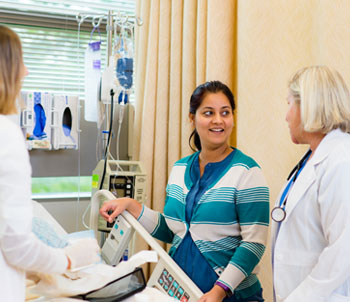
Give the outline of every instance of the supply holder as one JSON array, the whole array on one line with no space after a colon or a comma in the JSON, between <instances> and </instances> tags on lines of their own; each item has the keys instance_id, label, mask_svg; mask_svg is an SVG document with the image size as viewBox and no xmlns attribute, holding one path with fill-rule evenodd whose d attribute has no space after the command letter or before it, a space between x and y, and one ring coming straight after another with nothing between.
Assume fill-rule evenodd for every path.
<instances>
[{"instance_id":1,"label":"supply holder","mask_svg":"<svg viewBox=\"0 0 350 302\"><path fill-rule=\"evenodd\" d=\"M146 287L146 283L144 275L142 268L138 267L134 271L119 278L109 283L102 288L97 290L92 291L86 294L74 297L85 301L102 302L118 302L123 300L141 291Z\"/></svg>"}]
</instances>

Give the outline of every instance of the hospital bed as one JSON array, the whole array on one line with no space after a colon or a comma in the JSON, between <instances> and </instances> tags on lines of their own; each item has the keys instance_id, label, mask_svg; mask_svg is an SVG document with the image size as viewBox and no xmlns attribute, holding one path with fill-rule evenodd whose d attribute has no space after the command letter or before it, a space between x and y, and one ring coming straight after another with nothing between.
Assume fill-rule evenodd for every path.
<instances>
[{"instance_id":1,"label":"hospital bed","mask_svg":"<svg viewBox=\"0 0 350 302\"><path fill-rule=\"evenodd\" d=\"M203 293L198 288L148 232L142 226L134 217L127 212L123 212L117 219L109 235L102 248L102 255L106 263L115 262L115 259L120 259L120 256L133 238L133 233L136 232L142 237L157 255L158 261L150 276L144 289L143 290L128 297L122 301L129 302L151 301L156 302L178 301L185 302L196 302ZM114 195L110 192L106 190L100 190L95 193L91 201L90 227L97 235L97 228L98 212L101 199L106 200L115 199ZM44 218L56 231L59 235L66 235L65 231L49 213L37 202L33 202L34 208L34 217ZM83 301L76 298L48 298L31 296L36 299L28 299L27 301L39 302L40 301L61 302L68 301ZM119 234L126 234L125 238ZM119 301L112 299L108 301Z\"/></svg>"}]
</instances>

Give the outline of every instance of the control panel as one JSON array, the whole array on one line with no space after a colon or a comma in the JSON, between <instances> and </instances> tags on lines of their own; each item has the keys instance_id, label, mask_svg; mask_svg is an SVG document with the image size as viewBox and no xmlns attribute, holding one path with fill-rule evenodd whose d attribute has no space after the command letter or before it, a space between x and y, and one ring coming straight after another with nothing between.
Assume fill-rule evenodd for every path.
<instances>
[{"instance_id":1,"label":"control panel","mask_svg":"<svg viewBox=\"0 0 350 302\"><path fill-rule=\"evenodd\" d=\"M113 259L107 261L119 261L126 247L125 242L127 237L136 237L132 235L125 237L125 226L130 227L141 236L152 249L157 252L158 258L158 263L154 268L150 277L147 283L147 287L153 287L175 299L182 302L196 302L203 294L193 281L188 277L171 257L131 214L125 211L117 218L116 224L119 226L113 226L111 234L115 234L114 238L110 235L102 249L104 254L104 259ZM93 195L91 203L91 217L90 215L91 228L96 232L98 228L97 224L98 218L98 205L105 200L111 200L116 197L108 190L99 190ZM122 234L119 232L123 230Z\"/></svg>"},{"instance_id":2,"label":"control panel","mask_svg":"<svg viewBox=\"0 0 350 302\"><path fill-rule=\"evenodd\" d=\"M101 255L107 264L113 265L117 265L120 261L122 257L124 252L128 247L128 245L134 233L134 231L130 224L123 218L120 214L116 219L112 228L103 246L101 251Z\"/></svg>"},{"instance_id":3,"label":"control panel","mask_svg":"<svg viewBox=\"0 0 350 302\"><path fill-rule=\"evenodd\" d=\"M160 275L158 279L158 283L162 288L169 296L173 297L182 302L186 302L189 301L190 297L188 293L181 287L178 281L174 279L174 277L164 268Z\"/></svg>"},{"instance_id":4,"label":"control panel","mask_svg":"<svg viewBox=\"0 0 350 302\"><path fill-rule=\"evenodd\" d=\"M168 254L165 255L160 258L150 277L149 281L147 282L147 286L152 286L158 289L162 292L174 298L179 301L184 302L190 302L197 301L201 297L202 293L197 287L180 268L173 260Z\"/></svg>"},{"instance_id":5,"label":"control panel","mask_svg":"<svg viewBox=\"0 0 350 302\"><path fill-rule=\"evenodd\" d=\"M134 196L134 177L132 176L120 176L112 175L114 176L110 176L110 187L109 189L117 198L122 197L128 197L133 198Z\"/></svg>"}]
</instances>

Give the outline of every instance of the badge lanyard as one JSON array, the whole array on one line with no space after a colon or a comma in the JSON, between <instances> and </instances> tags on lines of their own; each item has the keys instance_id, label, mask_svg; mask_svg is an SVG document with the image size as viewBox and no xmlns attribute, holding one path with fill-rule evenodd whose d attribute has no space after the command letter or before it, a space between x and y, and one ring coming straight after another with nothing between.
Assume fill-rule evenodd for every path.
<instances>
[{"instance_id":1,"label":"badge lanyard","mask_svg":"<svg viewBox=\"0 0 350 302\"><path fill-rule=\"evenodd\" d=\"M274 208L273 209L271 213L271 217L274 221L279 222L283 221L286 217L286 213L285 208L290 190L307 161L312 152L313 151L309 150L308 151L299 162L293 169L289 175L287 179L288 180L290 180L284 190L282 194L280 199L279 206L278 206ZM293 174L294 172L294 176L291 178Z\"/></svg>"}]
</instances>

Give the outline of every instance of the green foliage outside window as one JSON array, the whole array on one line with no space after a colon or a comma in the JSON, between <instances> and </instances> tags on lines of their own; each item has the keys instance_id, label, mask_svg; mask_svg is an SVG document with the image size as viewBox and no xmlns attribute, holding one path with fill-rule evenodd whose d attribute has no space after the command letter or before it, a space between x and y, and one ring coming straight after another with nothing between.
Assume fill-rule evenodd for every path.
<instances>
[{"instance_id":1,"label":"green foliage outside window","mask_svg":"<svg viewBox=\"0 0 350 302\"><path fill-rule=\"evenodd\" d=\"M76 177L38 177L32 178L32 194L41 194L54 193L56 194L63 193L91 192L92 176L78 176Z\"/></svg>"}]
</instances>

